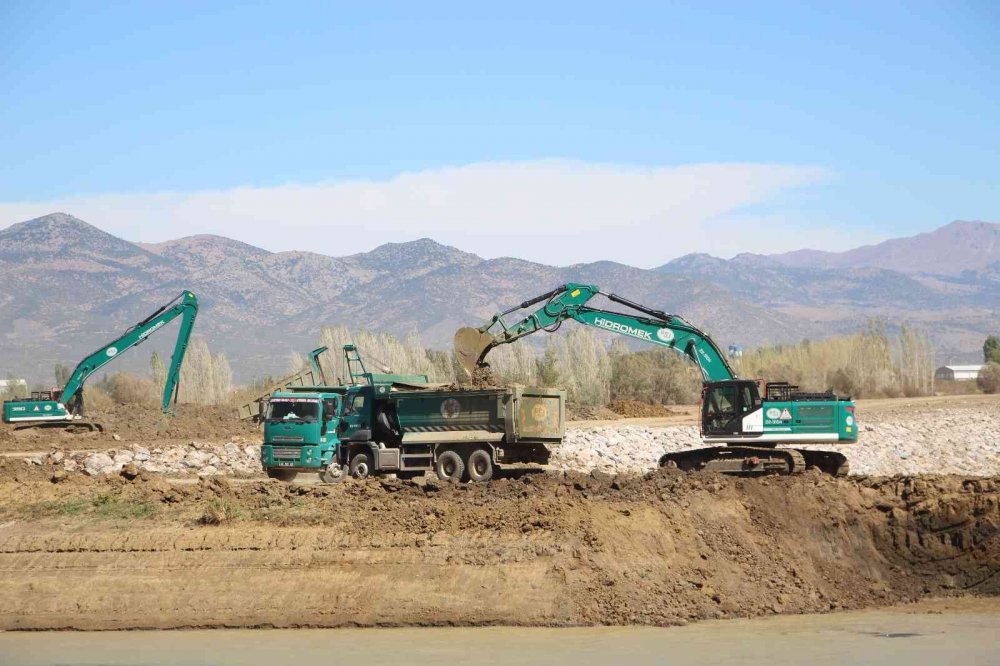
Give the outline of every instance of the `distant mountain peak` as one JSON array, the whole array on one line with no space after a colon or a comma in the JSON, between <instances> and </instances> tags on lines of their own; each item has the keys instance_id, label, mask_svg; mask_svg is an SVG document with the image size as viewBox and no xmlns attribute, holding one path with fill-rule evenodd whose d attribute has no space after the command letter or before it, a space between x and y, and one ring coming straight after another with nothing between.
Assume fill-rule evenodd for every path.
<instances>
[{"instance_id":1,"label":"distant mountain peak","mask_svg":"<svg viewBox=\"0 0 1000 666\"><path fill-rule=\"evenodd\" d=\"M15 233L46 231L69 231L110 235L94 226L72 215L61 212L54 212L37 218L14 224L4 229L2 233L10 232Z\"/></svg>"},{"instance_id":2,"label":"distant mountain peak","mask_svg":"<svg viewBox=\"0 0 1000 666\"><path fill-rule=\"evenodd\" d=\"M345 257L367 267L396 267L404 270L421 267L421 273L431 266L440 264L473 265L480 263L484 260L478 256L438 242L429 238L422 238L412 241L390 242L380 245L370 251Z\"/></svg>"},{"instance_id":3,"label":"distant mountain peak","mask_svg":"<svg viewBox=\"0 0 1000 666\"><path fill-rule=\"evenodd\" d=\"M771 260L784 266L822 268L883 268L911 274L958 275L964 271L984 269L1000 259L1000 224L981 221L963 221L957 220L934 230L907 237L890 239L877 244L864 246L843 252L829 252L817 250L801 250L769 256Z\"/></svg>"},{"instance_id":4,"label":"distant mountain peak","mask_svg":"<svg viewBox=\"0 0 1000 666\"><path fill-rule=\"evenodd\" d=\"M157 260L150 253L125 240L121 239L69 214L57 212L12 225L0 231L0 259L17 261L18 257L33 254L40 254L64 260L75 259L97 260L99 264L105 260L124 261L133 265L142 265Z\"/></svg>"},{"instance_id":5,"label":"distant mountain peak","mask_svg":"<svg viewBox=\"0 0 1000 666\"><path fill-rule=\"evenodd\" d=\"M135 243L139 246L156 254L168 255L180 252L194 252L235 251L242 255L251 255L257 257L262 257L272 254L268 251L244 242L223 236L212 234L199 234L157 243Z\"/></svg>"}]
</instances>

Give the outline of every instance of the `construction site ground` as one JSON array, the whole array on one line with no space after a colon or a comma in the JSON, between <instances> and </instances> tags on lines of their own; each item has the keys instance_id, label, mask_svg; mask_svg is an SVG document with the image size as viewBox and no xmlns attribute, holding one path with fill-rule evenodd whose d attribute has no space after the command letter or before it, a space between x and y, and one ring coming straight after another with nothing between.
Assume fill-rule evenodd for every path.
<instances>
[{"instance_id":1,"label":"construction site ground","mask_svg":"<svg viewBox=\"0 0 1000 666\"><path fill-rule=\"evenodd\" d=\"M0 466L0 629L484 625L682 624L701 619L819 612L905 603L930 597L995 597L1000 591L1000 476L989 466L1000 439L971 450L970 473L942 475L923 457L916 473L831 478L811 471L799 476L746 479L654 469L610 473L599 465L528 470L482 485L447 485L430 478L284 484L253 473L138 473L66 471L65 460L76 450L110 451L112 462L123 450L183 448L189 457L223 456L226 445L249 458L257 429L238 422L224 409L184 407L182 414L166 426L156 414L94 436L2 432ZM859 422L872 424L872 441L907 424L949 423L991 433L1000 414L998 397L959 397L859 402ZM579 440L610 427L626 442L631 433L692 427L694 408L673 408L670 416L571 425ZM912 440L923 446L927 432Z\"/></svg>"}]
</instances>

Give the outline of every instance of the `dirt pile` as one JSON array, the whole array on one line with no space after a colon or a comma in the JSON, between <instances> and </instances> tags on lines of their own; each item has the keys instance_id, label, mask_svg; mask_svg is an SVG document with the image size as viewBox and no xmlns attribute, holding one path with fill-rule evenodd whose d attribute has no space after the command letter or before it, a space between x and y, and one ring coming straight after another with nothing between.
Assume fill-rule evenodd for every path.
<instances>
[{"instance_id":1,"label":"dirt pile","mask_svg":"<svg viewBox=\"0 0 1000 666\"><path fill-rule=\"evenodd\" d=\"M614 400L608 406L609 410L623 417L630 418L651 418L669 416L675 413L665 406L657 404L650 404L635 400Z\"/></svg>"},{"instance_id":2,"label":"dirt pile","mask_svg":"<svg viewBox=\"0 0 1000 666\"><path fill-rule=\"evenodd\" d=\"M89 410L87 419L103 424L105 433L69 434L53 428L16 430L10 425L0 425L0 451L43 450L53 447L72 449L77 448L100 448L118 441L147 443L155 441L178 440L226 441L236 436L257 437L261 432L257 425L239 420L235 407L180 404L175 415L165 415L156 407L118 405L106 410Z\"/></svg>"},{"instance_id":3,"label":"dirt pile","mask_svg":"<svg viewBox=\"0 0 1000 666\"><path fill-rule=\"evenodd\" d=\"M478 487L385 480L314 486L204 479L190 484L170 484L157 474L101 479L75 474L57 483L30 469L20 479L0 472L0 627L314 626L497 623L526 625L609 624L673 624L704 618L821 611L885 604L936 594L1000 594L1000 480L941 477L918 479L834 479L811 473L799 477L747 480L659 471L643 476L528 474Z\"/></svg>"}]
</instances>

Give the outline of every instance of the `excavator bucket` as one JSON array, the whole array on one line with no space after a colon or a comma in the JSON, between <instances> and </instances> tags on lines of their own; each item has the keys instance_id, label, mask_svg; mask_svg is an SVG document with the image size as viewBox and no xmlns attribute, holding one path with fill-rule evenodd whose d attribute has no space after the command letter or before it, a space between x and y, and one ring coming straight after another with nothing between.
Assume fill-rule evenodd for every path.
<instances>
[{"instance_id":1,"label":"excavator bucket","mask_svg":"<svg viewBox=\"0 0 1000 666\"><path fill-rule=\"evenodd\" d=\"M463 327L458 330L454 337L454 347L455 355L468 377L472 378L482 358L494 342L493 336L474 327Z\"/></svg>"}]
</instances>

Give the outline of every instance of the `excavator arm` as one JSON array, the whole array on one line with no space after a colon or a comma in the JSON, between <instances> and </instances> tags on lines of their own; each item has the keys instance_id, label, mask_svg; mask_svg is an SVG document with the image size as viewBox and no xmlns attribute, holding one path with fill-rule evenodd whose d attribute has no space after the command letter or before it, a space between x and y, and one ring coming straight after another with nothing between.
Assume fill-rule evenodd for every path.
<instances>
[{"instance_id":1,"label":"excavator arm","mask_svg":"<svg viewBox=\"0 0 1000 666\"><path fill-rule=\"evenodd\" d=\"M502 344L507 344L541 330L553 332L566 320L573 320L585 325L609 331L672 349L685 355L698 365L706 382L736 379L736 375L714 341L707 335L681 317L646 307L617 295L601 292L598 286L569 283L497 314L481 328L463 328L456 333L454 342L456 354L465 372L472 376L477 368L485 364L485 358L491 349ZM631 309L640 314L623 313L592 307L589 303L599 294L608 300ZM542 306L515 323L509 325L503 320L506 315L543 302Z\"/></svg>"},{"instance_id":2,"label":"excavator arm","mask_svg":"<svg viewBox=\"0 0 1000 666\"><path fill-rule=\"evenodd\" d=\"M163 391L162 410L168 413L172 397L176 401L180 370L188 345L198 309L197 297L191 291L184 291L171 301L146 318L131 327L120 336L87 356L77 365L60 393L60 401L68 407L79 404L83 386L87 379L97 371L127 350L141 343L158 330L180 315L182 320L174 348Z\"/></svg>"}]
</instances>

